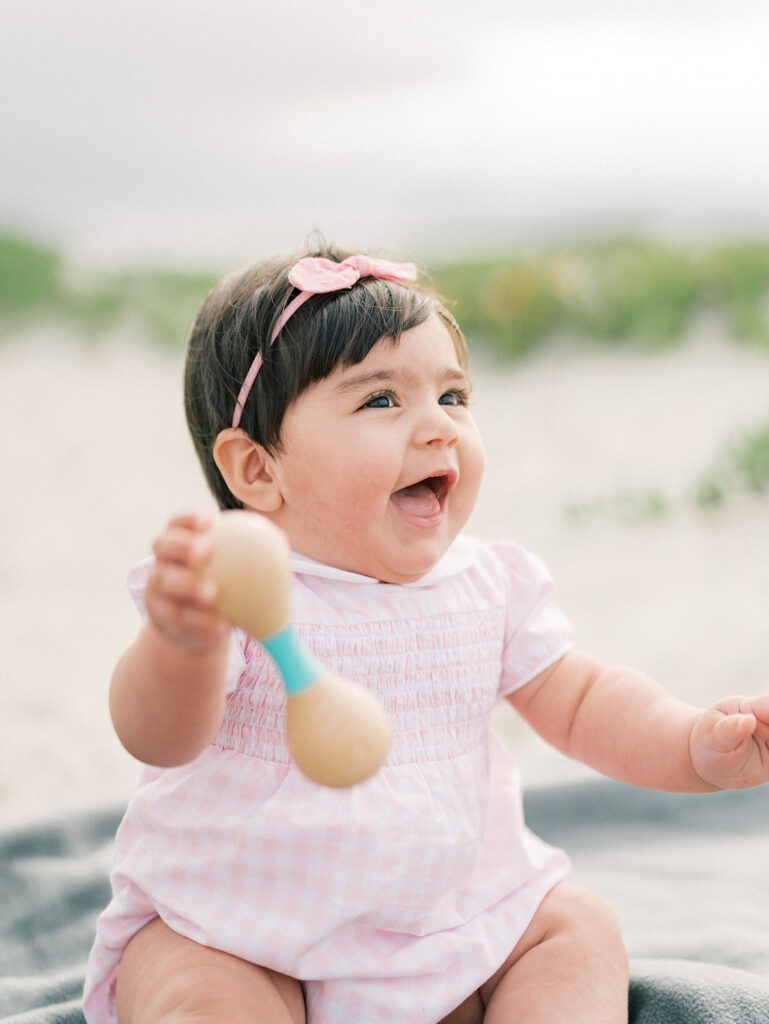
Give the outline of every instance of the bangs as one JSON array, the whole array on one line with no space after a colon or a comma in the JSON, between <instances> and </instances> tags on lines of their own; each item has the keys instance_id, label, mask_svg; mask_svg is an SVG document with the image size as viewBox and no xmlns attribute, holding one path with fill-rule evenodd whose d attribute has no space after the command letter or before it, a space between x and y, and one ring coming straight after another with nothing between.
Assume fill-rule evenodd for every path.
<instances>
[{"instance_id":1,"label":"bangs","mask_svg":"<svg viewBox=\"0 0 769 1024\"><path fill-rule=\"evenodd\" d=\"M295 316L296 324L289 323L285 338L278 337L276 348L281 342L294 358L290 361L294 368L303 364L305 379L300 390L317 380L327 376L340 366L354 365L362 361L383 337L397 341L402 333L425 322L432 311L432 304L425 295L394 283L378 279L366 279L349 290L315 297L306 304L306 319L301 319L301 313Z\"/></svg>"},{"instance_id":2,"label":"bangs","mask_svg":"<svg viewBox=\"0 0 769 1024\"><path fill-rule=\"evenodd\" d=\"M274 365L277 373L293 381L292 393L295 398L309 385L331 374L337 367L355 365L363 361L380 339L389 338L397 343L402 333L422 324L433 314L437 315L451 335L460 365L466 367L467 353L464 337L453 318L436 296L417 287L404 285L381 279L368 278L358 283L350 290L315 296L294 315L278 337L269 356L265 355L265 363Z\"/></svg>"}]
</instances>

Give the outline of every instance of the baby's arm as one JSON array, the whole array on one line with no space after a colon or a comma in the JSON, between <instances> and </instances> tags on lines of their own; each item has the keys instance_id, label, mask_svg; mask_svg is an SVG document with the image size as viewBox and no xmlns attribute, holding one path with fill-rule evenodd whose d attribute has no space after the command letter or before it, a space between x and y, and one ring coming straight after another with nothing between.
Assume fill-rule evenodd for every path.
<instances>
[{"instance_id":1,"label":"baby's arm","mask_svg":"<svg viewBox=\"0 0 769 1024\"><path fill-rule=\"evenodd\" d=\"M110 690L110 708L113 724L122 743L133 756L146 763L161 766L183 764L193 759L211 742L221 723L224 711L226 671L230 626L212 607L217 595L216 586L199 571L211 555L211 546L205 534L211 523L205 516L185 515L172 520L154 544L155 563L149 577L145 595L147 620L136 640L115 667Z\"/></svg>"},{"instance_id":2,"label":"baby's arm","mask_svg":"<svg viewBox=\"0 0 769 1024\"><path fill-rule=\"evenodd\" d=\"M573 650L507 699L536 731L559 750L609 776L634 785L671 791L704 792L719 788L741 788L769 781L769 697L727 698L705 711L684 703L644 674L630 669L611 667L581 652Z\"/></svg>"}]
</instances>

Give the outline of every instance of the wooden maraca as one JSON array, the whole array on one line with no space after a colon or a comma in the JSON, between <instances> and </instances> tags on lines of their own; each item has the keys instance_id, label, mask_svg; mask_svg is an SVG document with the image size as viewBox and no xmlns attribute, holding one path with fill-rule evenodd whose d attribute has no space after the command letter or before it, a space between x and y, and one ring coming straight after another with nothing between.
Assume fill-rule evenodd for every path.
<instances>
[{"instance_id":1,"label":"wooden maraca","mask_svg":"<svg viewBox=\"0 0 769 1024\"><path fill-rule=\"evenodd\" d=\"M204 571L220 587L216 607L227 619L260 641L275 661L283 679L287 697L286 739L293 761L308 778L327 787L347 787L363 781L376 772L386 757L391 732L381 703L361 687L323 668L304 651L290 619L290 572L289 550L285 537L269 520L253 512L231 511L222 514L209 532L214 552Z\"/></svg>"}]
</instances>

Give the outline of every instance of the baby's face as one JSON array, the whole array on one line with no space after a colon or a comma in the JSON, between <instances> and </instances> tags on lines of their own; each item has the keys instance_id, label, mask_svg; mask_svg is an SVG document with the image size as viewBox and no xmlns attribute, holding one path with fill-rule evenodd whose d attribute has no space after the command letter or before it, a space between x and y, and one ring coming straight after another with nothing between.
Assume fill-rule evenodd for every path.
<instances>
[{"instance_id":1,"label":"baby's face","mask_svg":"<svg viewBox=\"0 0 769 1024\"><path fill-rule=\"evenodd\" d=\"M459 363L449 333L437 317L432 316L424 323L404 333L397 345L388 339L380 340L360 364L340 368L305 391L286 412L281 431L283 451L274 458L274 472L284 501L271 518L287 533L294 551L334 566L392 583L412 582L428 572L437 563L467 521L476 500L483 471L483 450L479 432L467 404L470 383Z\"/></svg>"}]
</instances>

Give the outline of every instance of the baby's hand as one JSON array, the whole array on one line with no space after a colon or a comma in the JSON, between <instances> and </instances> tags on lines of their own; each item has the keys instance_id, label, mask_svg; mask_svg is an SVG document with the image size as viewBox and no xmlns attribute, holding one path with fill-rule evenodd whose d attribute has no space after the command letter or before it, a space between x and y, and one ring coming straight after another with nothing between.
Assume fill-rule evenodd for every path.
<instances>
[{"instance_id":1,"label":"baby's hand","mask_svg":"<svg viewBox=\"0 0 769 1024\"><path fill-rule=\"evenodd\" d=\"M690 739L690 750L693 768L703 781L722 789L749 788L769 781L769 694L753 698L735 697L725 699L703 711L693 727Z\"/></svg>"},{"instance_id":2,"label":"baby's hand","mask_svg":"<svg viewBox=\"0 0 769 1024\"><path fill-rule=\"evenodd\" d=\"M155 563L148 578L145 601L149 618L160 633L171 642L192 652L205 652L213 649L226 640L231 626L213 607L219 593L217 585L200 571L212 554L212 547L207 535L212 523L209 517L196 514L185 514L173 518L154 542Z\"/></svg>"}]
</instances>

